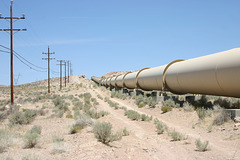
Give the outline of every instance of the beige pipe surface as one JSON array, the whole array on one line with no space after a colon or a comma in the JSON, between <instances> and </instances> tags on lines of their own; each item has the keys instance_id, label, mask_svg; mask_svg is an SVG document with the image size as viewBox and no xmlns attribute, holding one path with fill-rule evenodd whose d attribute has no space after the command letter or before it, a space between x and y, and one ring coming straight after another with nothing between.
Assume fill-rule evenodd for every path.
<instances>
[{"instance_id":1,"label":"beige pipe surface","mask_svg":"<svg viewBox=\"0 0 240 160\"><path fill-rule=\"evenodd\" d=\"M103 79L101 85L104 86L105 86L105 83L106 79Z\"/></svg>"},{"instance_id":2,"label":"beige pipe surface","mask_svg":"<svg viewBox=\"0 0 240 160\"><path fill-rule=\"evenodd\" d=\"M138 72L133 72L128 74L127 74L124 79L123 86L129 89L133 89L136 88L136 77Z\"/></svg>"},{"instance_id":3,"label":"beige pipe surface","mask_svg":"<svg viewBox=\"0 0 240 160\"><path fill-rule=\"evenodd\" d=\"M116 87L123 88L123 79L124 75L121 75L117 77L116 78L115 82L116 86Z\"/></svg>"},{"instance_id":4,"label":"beige pipe surface","mask_svg":"<svg viewBox=\"0 0 240 160\"><path fill-rule=\"evenodd\" d=\"M102 79L97 77L93 76L91 78L94 82L99 83L99 81Z\"/></svg>"},{"instance_id":5,"label":"beige pipe surface","mask_svg":"<svg viewBox=\"0 0 240 160\"><path fill-rule=\"evenodd\" d=\"M117 77L113 76L115 77L111 77L110 81L110 85L114 87L115 87L115 78Z\"/></svg>"},{"instance_id":6,"label":"beige pipe surface","mask_svg":"<svg viewBox=\"0 0 240 160\"><path fill-rule=\"evenodd\" d=\"M163 72L165 68L168 65L162 65L164 66L160 66L148 69L142 70L139 74L137 80L137 85L140 89L147 90L162 90L163 78Z\"/></svg>"},{"instance_id":7,"label":"beige pipe surface","mask_svg":"<svg viewBox=\"0 0 240 160\"><path fill-rule=\"evenodd\" d=\"M109 78L111 77L107 78L106 82L106 86L110 86L110 79L112 78Z\"/></svg>"},{"instance_id":8,"label":"beige pipe surface","mask_svg":"<svg viewBox=\"0 0 240 160\"><path fill-rule=\"evenodd\" d=\"M240 98L240 48L235 48L237 49L233 49L201 57L191 59L173 64L167 69L165 77L166 87L174 93L181 94L191 93L194 94L203 94L210 95L227 96L236 97Z\"/></svg>"}]
</instances>

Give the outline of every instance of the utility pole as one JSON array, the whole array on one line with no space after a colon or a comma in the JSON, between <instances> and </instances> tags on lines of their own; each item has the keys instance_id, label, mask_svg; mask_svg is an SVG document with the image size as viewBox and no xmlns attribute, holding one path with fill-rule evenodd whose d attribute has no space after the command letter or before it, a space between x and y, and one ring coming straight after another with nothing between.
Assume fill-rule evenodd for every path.
<instances>
[{"instance_id":1,"label":"utility pole","mask_svg":"<svg viewBox=\"0 0 240 160\"><path fill-rule=\"evenodd\" d=\"M56 59L54 58L50 58L50 54L55 54L55 52L51 53L50 52L49 45L48 47L48 53L44 53L44 52L41 54L47 54L48 56L48 58L42 58L42 60L48 60L48 93L50 93L50 60Z\"/></svg>"},{"instance_id":2,"label":"utility pole","mask_svg":"<svg viewBox=\"0 0 240 160\"><path fill-rule=\"evenodd\" d=\"M70 61L67 61L68 67L68 84L70 80L69 81L70 78L70 74L69 76L70 70Z\"/></svg>"},{"instance_id":3,"label":"utility pole","mask_svg":"<svg viewBox=\"0 0 240 160\"><path fill-rule=\"evenodd\" d=\"M10 45L11 43L10 51L11 49L10 62L11 66L10 68L11 76L10 81L11 79L11 103L13 106L14 102L14 98L13 83L13 31L26 31L26 29L13 29L13 19L19 20L20 19L25 19L25 15L23 13L22 17L13 17L12 11L13 1L14 0L11 0L10 11L10 17L2 17L1 13L0 15L0 19L10 19L10 29L0 29L0 31L10 31Z\"/></svg>"},{"instance_id":4,"label":"utility pole","mask_svg":"<svg viewBox=\"0 0 240 160\"><path fill-rule=\"evenodd\" d=\"M72 75L72 65L70 61L70 75Z\"/></svg>"},{"instance_id":5,"label":"utility pole","mask_svg":"<svg viewBox=\"0 0 240 160\"><path fill-rule=\"evenodd\" d=\"M65 88L66 86L66 64L67 66L66 61L64 61L65 69Z\"/></svg>"},{"instance_id":6,"label":"utility pole","mask_svg":"<svg viewBox=\"0 0 240 160\"><path fill-rule=\"evenodd\" d=\"M61 63L56 65L60 65L60 91L62 88L62 70L63 60L59 60L57 61Z\"/></svg>"}]
</instances>

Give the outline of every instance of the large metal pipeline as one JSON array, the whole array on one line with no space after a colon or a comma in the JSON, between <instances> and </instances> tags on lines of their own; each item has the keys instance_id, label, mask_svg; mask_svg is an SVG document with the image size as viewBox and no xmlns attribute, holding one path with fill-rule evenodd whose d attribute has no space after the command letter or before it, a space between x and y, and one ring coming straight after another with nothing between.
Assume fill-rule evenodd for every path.
<instances>
[{"instance_id":1,"label":"large metal pipeline","mask_svg":"<svg viewBox=\"0 0 240 160\"><path fill-rule=\"evenodd\" d=\"M129 72L123 75L113 77L106 80L107 84L102 83L105 85L115 87L134 89L150 90L154 90L169 91L176 94L184 94L188 93L197 94L214 95L223 96L227 96L240 98L240 48L233 49L205 56L191 59L183 61L184 60L176 60L166 65L161 66L153 68L145 68L139 71L135 72Z\"/></svg>"},{"instance_id":2,"label":"large metal pipeline","mask_svg":"<svg viewBox=\"0 0 240 160\"><path fill-rule=\"evenodd\" d=\"M123 79L124 75L118 75L115 80L115 86L119 88L123 88Z\"/></svg>"},{"instance_id":3,"label":"large metal pipeline","mask_svg":"<svg viewBox=\"0 0 240 160\"><path fill-rule=\"evenodd\" d=\"M91 78L95 83L99 84L101 80L102 79L94 76L91 77Z\"/></svg>"},{"instance_id":4,"label":"large metal pipeline","mask_svg":"<svg viewBox=\"0 0 240 160\"><path fill-rule=\"evenodd\" d=\"M164 81L166 82L166 86L171 92L183 94L188 93L204 94L213 95L227 96L236 97L240 98L240 48L238 48L210 55L192 59L172 64L166 71L164 77Z\"/></svg>"}]
</instances>

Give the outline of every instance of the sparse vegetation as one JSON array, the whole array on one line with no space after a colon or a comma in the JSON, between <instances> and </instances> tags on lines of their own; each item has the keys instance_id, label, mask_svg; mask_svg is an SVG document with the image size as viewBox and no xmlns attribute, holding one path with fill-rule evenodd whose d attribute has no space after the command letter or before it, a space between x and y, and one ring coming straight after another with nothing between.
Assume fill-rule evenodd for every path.
<instances>
[{"instance_id":1,"label":"sparse vegetation","mask_svg":"<svg viewBox=\"0 0 240 160\"><path fill-rule=\"evenodd\" d=\"M105 144L109 144L111 142L119 140L122 138L122 133L120 132L118 132L114 134L112 132L112 125L110 123L104 122L96 122L93 127L93 131L96 138L101 142Z\"/></svg>"},{"instance_id":2,"label":"sparse vegetation","mask_svg":"<svg viewBox=\"0 0 240 160\"><path fill-rule=\"evenodd\" d=\"M144 121L148 121L148 122L152 120L152 116L149 117L148 115L144 114L141 115L141 120Z\"/></svg>"},{"instance_id":3,"label":"sparse vegetation","mask_svg":"<svg viewBox=\"0 0 240 160\"><path fill-rule=\"evenodd\" d=\"M91 126L93 123L91 119L88 115L84 114L79 114L79 115L75 117L75 121L72 125L70 129L70 134L73 134L78 133L84 128L87 126Z\"/></svg>"},{"instance_id":4,"label":"sparse vegetation","mask_svg":"<svg viewBox=\"0 0 240 160\"><path fill-rule=\"evenodd\" d=\"M163 106L167 106L169 109L169 107L174 108L179 108L180 106L180 104L176 103L175 103L173 99L170 98L164 101L163 102Z\"/></svg>"},{"instance_id":5,"label":"sparse vegetation","mask_svg":"<svg viewBox=\"0 0 240 160\"><path fill-rule=\"evenodd\" d=\"M125 111L125 116L126 116L132 120L139 120L141 117L141 115L137 112L133 110L129 110Z\"/></svg>"},{"instance_id":6,"label":"sparse vegetation","mask_svg":"<svg viewBox=\"0 0 240 160\"><path fill-rule=\"evenodd\" d=\"M172 111L172 107L166 106L164 106L161 108L162 112L162 113L166 113L167 112Z\"/></svg>"},{"instance_id":7,"label":"sparse vegetation","mask_svg":"<svg viewBox=\"0 0 240 160\"><path fill-rule=\"evenodd\" d=\"M64 138L61 136L57 135L53 135L52 138L52 140L54 144L53 148L51 152L51 154L56 154L59 153L57 154L64 153L65 152L64 145Z\"/></svg>"},{"instance_id":8,"label":"sparse vegetation","mask_svg":"<svg viewBox=\"0 0 240 160\"><path fill-rule=\"evenodd\" d=\"M160 121L156 118L154 119L154 123L155 125L157 130L157 134L161 134L165 131L169 132L168 131L168 129L167 125Z\"/></svg>"},{"instance_id":9,"label":"sparse vegetation","mask_svg":"<svg viewBox=\"0 0 240 160\"><path fill-rule=\"evenodd\" d=\"M184 111L189 112L193 112L195 109L195 107L187 102L186 101L183 105L183 107Z\"/></svg>"},{"instance_id":10,"label":"sparse vegetation","mask_svg":"<svg viewBox=\"0 0 240 160\"><path fill-rule=\"evenodd\" d=\"M128 130L125 128L124 128L122 132L123 137L124 136L128 136L130 134Z\"/></svg>"},{"instance_id":11,"label":"sparse vegetation","mask_svg":"<svg viewBox=\"0 0 240 160\"><path fill-rule=\"evenodd\" d=\"M184 135L174 130L173 131L169 131L168 134L172 137L173 141L180 141L188 138Z\"/></svg>"},{"instance_id":12,"label":"sparse vegetation","mask_svg":"<svg viewBox=\"0 0 240 160\"><path fill-rule=\"evenodd\" d=\"M195 142L196 148L199 150L197 151L203 152L209 150L208 146L209 144L209 142L207 141L203 142L202 143L200 139L197 139Z\"/></svg>"},{"instance_id":13,"label":"sparse vegetation","mask_svg":"<svg viewBox=\"0 0 240 160\"><path fill-rule=\"evenodd\" d=\"M9 126L18 125L26 124L30 124L35 118L37 112L33 110L27 110L23 113L18 111L14 111L9 117Z\"/></svg>"},{"instance_id":14,"label":"sparse vegetation","mask_svg":"<svg viewBox=\"0 0 240 160\"><path fill-rule=\"evenodd\" d=\"M38 138L41 133L41 127L39 126L33 126L33 128L31 130L27 131L24 137L24 148L32 148L36 146Z\"/></svg>"},{"instance_id":15,"label":"sparse vegetation","mask_svg":"<svg viewBox=\"0 0 240 160\"><path fill-rule=\"evenodd\" d=\"M213 121L213 125L218 125L218 126L223 124L231 119L230 117L230 113L226 112L228 111L222 110L221 110L219 114L215 117Z\"/></svg>"}]
</instances>

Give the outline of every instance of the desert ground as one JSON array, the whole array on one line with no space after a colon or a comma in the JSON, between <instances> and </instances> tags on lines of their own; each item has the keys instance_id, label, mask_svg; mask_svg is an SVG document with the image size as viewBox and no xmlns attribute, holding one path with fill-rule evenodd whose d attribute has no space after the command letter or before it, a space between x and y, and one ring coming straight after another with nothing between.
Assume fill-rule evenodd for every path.
<instances>
[{"instance_id":1,"label":"desert ground","mask_svg":"<svg viewBox=\"0 0 240 160\"><path fill-rule=\"evenodd\" d=\"M217 117L222 114L222 110L218 105L212 109L204 110L204 116L201 117L199 112L189 105L184 107L172 106L170 110L163 113L162 108L166 102L160 102L154 105L142 102L137 105L136 102L140 98L123 95L116 95L108 89L99 86L83 76L71 76L70 81L65 88L64 84L61 92L59 89L59 79L51 79L51 95L47 91L47 80L30 84L20 85L15 87L15 105L9 105L10 94L9 87L0 87L0 159L7 160L15 159L30 160L50 160L54 159L59 160L68 160L116 159L127 160L125 159L144 160L205 160L209 159L218 160L240 160L240 129L233 129L234 121L229 119L225 120L221 123L215 123ZM110 128L110 133L103 132ZM202 144L195 144L200 141Z\"/></svg>"}]
</instances>

